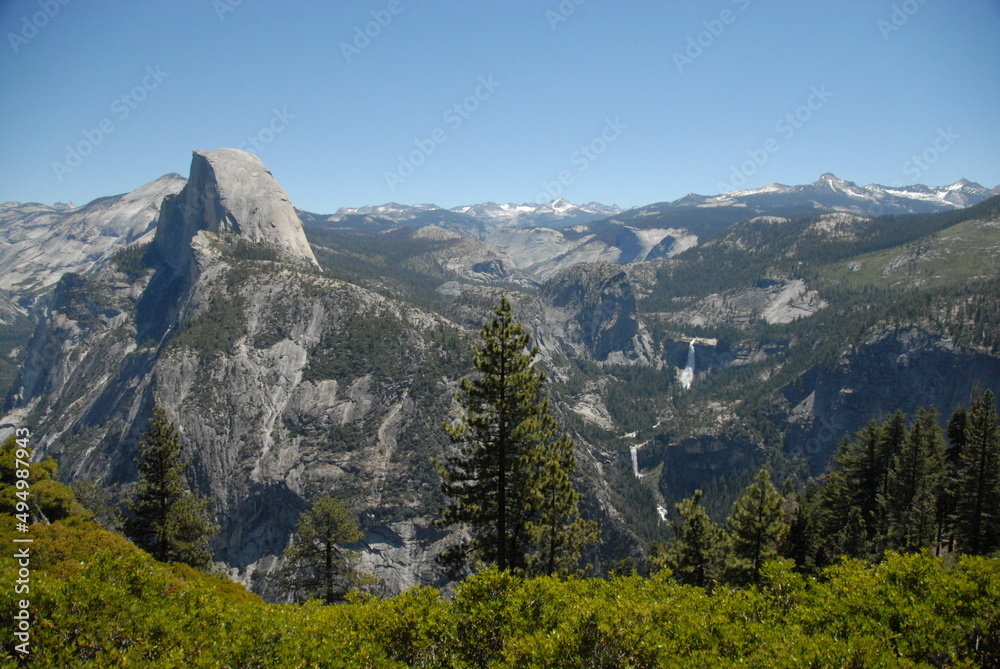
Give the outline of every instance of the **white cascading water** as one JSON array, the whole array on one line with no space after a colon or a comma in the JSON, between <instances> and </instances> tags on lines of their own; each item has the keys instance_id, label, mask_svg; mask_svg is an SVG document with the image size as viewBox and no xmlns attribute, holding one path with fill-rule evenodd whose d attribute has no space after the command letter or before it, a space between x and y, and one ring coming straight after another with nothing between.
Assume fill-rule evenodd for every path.
<instances>
[{"instance_id":1,"label":"white cascading water","mask_svg":"<svg viewBox=\"0 0 1000 669\"><path fill-rule=\"evenodd\" d=\"M638 446L633 446L630 448L632 461L634 474L637 479L642 478L642 475L639 470L638 461Z\"/></svg>"},{"instance_id":2,"label":"white cascading water","mask_svg":"<svg viewBox=\"0 0 1000 669\"><path fill-rule=\"evenodd\" d=\"M689 344L689 348L687 362L685 368L679 373L679 381L684 389L689 389L693 383L695 364L695 341L693 338Z\"/></svg>"}]
</instances>

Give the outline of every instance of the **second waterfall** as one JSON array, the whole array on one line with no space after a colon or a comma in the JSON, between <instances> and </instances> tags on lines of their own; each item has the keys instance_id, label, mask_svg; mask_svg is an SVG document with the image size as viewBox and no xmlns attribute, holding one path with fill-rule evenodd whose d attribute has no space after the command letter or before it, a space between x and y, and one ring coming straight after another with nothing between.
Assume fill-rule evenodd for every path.
<instances>
[{"instance_id":1,"label":"second waterfall","mask_svg":"<svg viewBox=\"0 0 1000 669\"><path fill-rule=\"evenodd\" d=\"M695 361L695 341L693 338L689 345L688 355L686 365L684 369L680 371L678 379L681 385L685 389L689 389L691 386L694 379Z\"/></svg>"}]
</instances>

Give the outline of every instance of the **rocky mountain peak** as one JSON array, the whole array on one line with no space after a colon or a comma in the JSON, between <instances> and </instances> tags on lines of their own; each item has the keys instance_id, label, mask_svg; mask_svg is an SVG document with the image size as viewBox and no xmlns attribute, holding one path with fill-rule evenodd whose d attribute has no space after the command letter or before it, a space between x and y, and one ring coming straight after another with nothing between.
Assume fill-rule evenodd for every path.
<instances>
[{"instance_id":1,"label":"rocky mountain peak","mask_svg":"<svg viewBox=\"0 0 1000 669\"><path fill-rule=\"evenodd\" d=\"M559 352L575 357L589 358L599 362L618 364L645 364L650 361L652 344L647 333L640 323L636 298L627 273L618 265L605 262L579 264L564 270L548 281L539 290L539 314L531 318L536 341L545 356Z\"/></svg>"},{"instance_id":2,"label":"rocky mountain peak","mask_svg":"<svg viewBox=\"0 0 1000 669\"><path fill-rule=\"evenodd\" d=\"M280 247L291 256L301 258L318 267L317 262L307 241L300 221L288 196L257 156L237 149L220 149L212 151L194 151L188 183L177 196L165 200L161 209L155 240L155 244L163 260L177 271L184 272L191 262L191 240L201 230L219 234L233 234L255 243L266 242Z\"/></svg>"}]
</instances>

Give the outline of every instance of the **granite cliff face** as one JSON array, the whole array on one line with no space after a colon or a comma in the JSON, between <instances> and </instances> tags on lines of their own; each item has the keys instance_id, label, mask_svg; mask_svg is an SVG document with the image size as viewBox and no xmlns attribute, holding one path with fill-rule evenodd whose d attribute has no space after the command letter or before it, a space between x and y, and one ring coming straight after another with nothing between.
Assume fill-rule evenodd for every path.
<instances>
[{"instance_id":1,"label":"granite cliff face","mask_svg":"<svg viewBox=\"0 0 1000 669\"><path fill-rule=\"evenodd\" d=\"M164 262L180 273L188 272L191 259L191 241L201 230L218 234L232 233L250 242L275 244L291 256L301 258L318 268L318 264L307 241L298 217L286 193L255 155L235 149L220 149L208 152L194 151L188 183L176 197L166 199L159 216L154 244Z\"/></svg>"},{"instance_id":2,"label":"granite cliff face","mask_svg":"<svg viewBox=\"0 0 1000 669\"><path fill-rule=\"evenodd\" d=\"M233 576L266 594L279 596L267 580L288 542L299 512L317 495L340 495L362 518L364 563L380 577L384 592L398 592L416 584L445 584L433 557L455 539L431 523L441 502L437 476L430 462L447 448L441 425L452 413L458 379L469 372L468 331L440 316L321 273L287 198L256 158L230 150L195 153L190 180L176 196L166 198L141 271L111 262L95 275L66 274L56 288L8 400L5 424L31 424L37 452L58 458L64 479L89 479L122 490L136 478L137 443L155 406L162 406L180 429L194 468L194 484L210 498L221 530L214 544L217 559L231 568ZM618 553L637 552L637 542L618 516L596 474L586 479L590 508L608 529ZM581 446L582 467L595 471L594 456Z\"/></svg>"},{"instance_id":3,"label":"granite cliff face","mask_svg":"<svg viewBox=\"0 0 1000 669\"><path fill-rule=\"evenodd\" d=\"M974 389L995 388L1000 380L1000 361L997 357L959 346L950 338L914 326L900 329L881 329L868 332L862 340L843 350L834 366L814 366L770 398L769 407L774 422L787 426L785 441L792 451L801 453L817 466L823 466L843 434L857 432L871 419L882 420L899 408L912 417L917 408L934 406L946 419L960 405L967 405Z\"/></svg>"},{"instance_id":4,"label":"granite cliff face","mask_svg":"<svg viewBox=\"0 0 1000 669\"><path fill-rule=\"evenodd\" d=\"M84 206L0 203L0 288L18 296L33 295L50 288L67 272L84 273L98 267L126 244L147 241L153 236L161 203L181 190L186 181L178 174L169 174L124 195L100 198Z\"/></svg>"},{"instance_id":5,"label":"granite cliff face","mask_svg":"<svg viewBox=\"0 0 1000 669\"><path fill-rule=\"evenodd\" d=\"M608 263L578 264L561 272L540 287L536 303L528 310L525 319L536 335L536 343L544 355L551 358L561 355L571 358L592 360L599 363L624 364L653 364L655 360L653 342L640 317L634 293L626 272L619 266Z\"/></svg>"},{"instance_id":6,"label":"granite cliff face","mask_svg":"<svg viewBox=\"0 0 1000 669\"><path fill-rule=\"evenodd\" d=\"M216 558L232 567L236 576L248 581L273 567L288 541L298 514L313 496L334 492L367 514L363 521L373 541L368 560L391 591L440 578L428 565L447 535L430 527L426 514L437 502L437 491L426 459L440 450L440 439L423 433L425 426L437 426L450 408L451 388L445 380L431 381L415 398L410 375L429 357L442 355L425 334L447 326L437 317L400 306L378 295L306 270L316 262L288 201L255 157L227 151L194 154L191 179L178 196L165 200L145 271L133 280L113 265L93 277L66 273L53 294L47 316L37 330L9 401L6 423L32 423L38 452L57 456L66 479L91 479L116 487L135 480L136 445L154 406L163 406L180 428L194 462L196 485L213 499L212 509L222 528L215 544ZM252 196L262 181L262 199Z\"/></svg>"}]
</instances>

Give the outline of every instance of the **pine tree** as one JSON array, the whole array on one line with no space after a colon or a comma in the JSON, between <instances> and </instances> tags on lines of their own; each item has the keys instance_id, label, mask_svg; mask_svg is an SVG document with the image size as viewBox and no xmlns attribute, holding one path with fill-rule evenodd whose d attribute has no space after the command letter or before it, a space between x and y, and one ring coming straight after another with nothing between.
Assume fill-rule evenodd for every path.
<instances>
[{"instance_id":1,"label":"pine tree","mask_svg":"<svg viewBox=\"0 0 1000 669\"><path fill-rule=\"evenodd\" d=\"M139 479L133 495L126 504L129 513L124 522L125 534L139 546L150 553L158 560L166 562L181 562L198 567L206 567L213 556L207 544L219 528L207 517L209 500L190 491L184 472L191 462L182 459L183 446L175 428L162 408L157 407L140 444Z\"/></svg>"},{"instance_id":2,"label":"pine tree","mask_svg":"<svg viewBox=\"0 0 1000 669\"><path fill-rule=\"evenodd\" d=\"M675 507L679 520L670 522L670 526L674 533L674 538L658 558L655 566L671 568L675 578L682 583L708 588L717 578L721 560L720 530L711 520L701 503L702 491L697 489L692 497L677 503Z\"/></svg>"},{"instance_id":3,"label":"pine tree","mask_svg":"<svg viewBox=\"0 0 1000 669\"><path fill-rule=\"evenodd\" d=\"M587 546L598 541L597 522L584 520L579 514L578 505L582 495L574 490L570 477L576 466L573 441L565 434L554 440L551 432L556 430L555 422L547 412L542 418L543 422L552 424L544 432L543 446L534 450L524 468L529 478L528 485L530 496L527 509L532 519L526 522L526 532L531 549L526 556L526 572L530 575L568 575L578 571L581 556Z\"/></svg>"},{"instance_id":4,"label":"pine tree","mask_svg":"<svg viewBox=\"0 0 1000 669\"><path fill-rule=\"evenodd\" d=\"M958 497L956 523L959 551L972 554L986 554L1000 548L1000 430L993 391L987 390L973 402L966 416L965 441L962 448L958 481Z\"/></svg>"},{"instance_id":5,"label":"pine tree","mask_svg":"<svg viewBox=\"0 0 1000 669\"><path fill-rule=\"evenodd\" d=\"M443 426L458 451L438 466L448 503L442 512L442 524L464 524L473 531L470 543L458 546L444 558L452 567L479 559L496 565L501 569L526 569L528 554L532 554L532 569L563 571L565 566L579 559L579 552L594 534L589 524L578 522L577 497L570 480L574 463L572 442L564 435L560 438L542 390L546 375L532 363L539 349L529 348L530 336L513 317L510 302L504 297L494 308L495 317L481 329L482 347L473 347L474 363L480 374L474 380L464 379L457 399L464 412L459 422ZM552 533L559 527L572 529L567 542L555 542Z\"/></svg>"},{"instance_id":6,"label":"pine tree","mask_svg":"<svg viewBox=\"0 0 1000 669\"><path fill-rule=\"evenodd\" d=\"M346 549L341 545L359 541L363 536L358 524L341 501L328 495L316 500L311 507L300 515L297 525L295 542L284 552L286 562L282 581L287 587L310 596L319 595L327 605L342 600L349 591L373 583L374 577L358 570L355 565L360 553Z\"/></svg>"},{"instance_id":7,"label":"pine tree","mask_svg":"<svg viewBox=\"0 0 1000 669\"><path fill-rule=\"evenodd\" d=\"M881 424L871 421L850 439L845 439L838 448L831 466L826 474L826 484L821 494L817 511L817 520L822 540L820 551L825 557L818 562L821 566L842 555L858 558L867 558L880 553L886 546L885 536L888 530L888 521L886 511L890 471L907 438L906 415L898 410Z\"/></svg>"},{"instance_id":8,"label":"pine tree","mask_svg":"<svg viewBox=\"0 0 1000 669\"><path fill-rule=\"evenodd\" d=\"M880 512L880 499L884 496L887 473L892 457L887 451L888 441L885 436L886 423L880 424L872 420L855 435L853 448L857 455L852 474L856 487L851 494L851 506L856 507L861 517L868 523L875 525ZM895 414L891 420L898 421L899 414Z\"/></svg>"},{"instance_id":9,"label":"pine tree","mask_svg":"<svg viewBox=\"0 0 1000 669\"><path fill-rule=\"evenodd\" d=\"M753 481L736 501L725 527L725 534L729 549L729 570L734 580L740 582L756 582L764 562L777 556L777 545L787 533L788 527L783 518L783 498L771 482L768 470L762 467Z\"/></svg>"},{"instance_id":10,"label":"pine tree","mask_svg":"<svg viewBox=\"0 0 1000 669\"><path fill-rule=\"evenodd\" d=\"M805 573L814 573L817 563L823 561L823 556L818 555L821 544L817 526L817 511L820 489L817 483L809 482L802 493L795 491L788 491L786 495L786 513L790 512L785 519L789 526L788 533L779 545L779 555L794 562L798 571Z\"/></svg>"},{"instance_id":11,"label":"pine tree","mask_svg":"<svg viewBox=\"0 0 1000 669\"><path fill-rule=\"evenodd\" d=\"M944 448L943 435L938 422L938 413L933 408L918 410L912 429L908 433L900 451L893 459L887 480L887 491L884 499L888 525L887 548L905 551L918 551L931 545L936 540L936 501L944 470Z\"/></svg>"},{"instance_id":12,"label":"pine tree","mask_svg":"<svg viewBox=\"0 0 1000 669\"><path fill-rule=\"evenodd\" d=\"M957 509L962 454L966 438L967 413L964 406L959 406L948 421L947 430L948 446L945 456L945 470L937 505L938 544L945 541L945 536L948 532L947 542L950 549L954 545L954 520Z\"/></svg>"},{"instance_id":13,"label":"pine tree","mask_svg":"<svg viewBox=\"0 0 1000 669\"><path fill-rule=\"evenodd\" d=\"M842 555L860 558L867 557L872 551L872 542L869 535L865 518L874 516L877 510L879 476L871 463L878 458L871 452L877 448L881 437L881 428L873 421L852 439L846 437L837 448L833 462L825 474L825 484L819 493L814 515L814 520L817 526L817 544L816 564L821 567L830 564Z\"/></svg>"},{"instance_id":14,"label":"pine tree","mask_svg":"<svg viewBox=\"0 0 1000 669\"><path fill-rule=\"evenodd\" d=\"M870 470L867 474L878 482L875 491L876 497L874 507L867 504L861 509L870 535L875 541L875 552L880 554L885 547L885 539L888 535L889 527L889 520L887 512L887 499L889 495L890 475L894 462L899 456L908 437L906 413L898 409L884 421L880 427L880 436L869 463Z\"/></svg>"}]
</instances>

